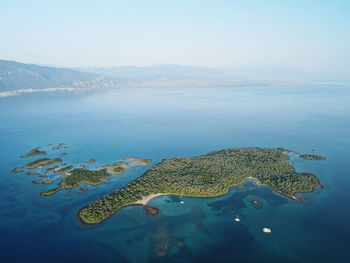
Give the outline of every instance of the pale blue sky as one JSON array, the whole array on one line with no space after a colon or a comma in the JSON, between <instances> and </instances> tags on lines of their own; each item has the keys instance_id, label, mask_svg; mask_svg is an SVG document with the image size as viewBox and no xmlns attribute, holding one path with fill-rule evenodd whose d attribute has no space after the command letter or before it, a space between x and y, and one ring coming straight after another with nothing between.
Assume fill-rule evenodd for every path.
<instances>
[{"instance_id":1,"label":"pale blue sky","mask_svg":"<svg viewBox=\"0 0 350 263\"><path fill-rule=\"evenodd\" d=\"M0 15L0 58L25 62L76 67L81 66L104 66L174 64L221 67L262 66L285 66L313 72L337 72L343 75L350 75L350 1L346 0L225 0L199 1L183 0L165 0L91 1L87 0L75 1L35 1L5 0L1 2Z\"/></svg>"}]
</instances>

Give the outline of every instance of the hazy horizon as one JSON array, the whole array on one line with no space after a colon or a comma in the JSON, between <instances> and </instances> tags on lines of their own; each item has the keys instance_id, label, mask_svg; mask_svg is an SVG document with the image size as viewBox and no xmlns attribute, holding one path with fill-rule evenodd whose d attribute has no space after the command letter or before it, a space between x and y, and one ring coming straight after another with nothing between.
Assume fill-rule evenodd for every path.
<instances>
[{"instance_id":1,"label":"hazy horizon","mask_svg":"<svg viewBox=\"0 0 350 263\"><path fill-rule=\"evenodd\" d=\"M350 3L346 1L263 1L252 0L248 1L178 1L174 2L158 1L136 1L132 4L119 1L76 1L72 3L68 1L32 1L28 2L19 0L3 3L0 12L0 25L2 36L5 41L1 41L0 58L33 64L54 65L64 67L116 67L128 65L143 66L170 64L218 68L263 67L285 67L318 74L329 74L338 78L345 78L350 75L350 20L348 16L350 9Z\"/></svg>"}]
</instances>

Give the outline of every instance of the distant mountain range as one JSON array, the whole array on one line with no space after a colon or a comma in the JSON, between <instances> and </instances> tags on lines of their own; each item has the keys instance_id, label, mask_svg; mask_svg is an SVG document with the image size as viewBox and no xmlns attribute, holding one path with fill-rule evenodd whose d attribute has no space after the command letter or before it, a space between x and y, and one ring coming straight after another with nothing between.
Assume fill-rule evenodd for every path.
<instances>
[{"instance_id":1,"label":"distant mountain range","mask_svg":"<svg viewBox=\"0 0 350 263\"><path fill-rule=\"evenodd\" d=\"M102 75L92 74L66 68L58 68L28 64L25 64L12 61L0 60L0 97L2 96L17 95L21 93L28 92L47 91L68 90L70 91L78 89L90 89L112 87L116 87L118 83L116 79Z\"/></svg>"},{"instance_id":2,"label":"distant mountain range","mask_svg":"<svg viewBox=\"0 0 350 263\"><path fill-rule=\"evenodd\" d=\"M275 67L253 67L231 68L214 68L176 65L153 65L155 66L140 67L134 66L112 67L101 67L79 68L78 70L91 73L102 74L107 76L131 79L147 80L152 79L185 79L228 80L268 81L306 81L314 79L310 74L291 68Z\"/></svg>"},{"instance_id":3,"label":"distant mountain range","mask_svg":"<svg viewBox=\"0 0 350 263\"><path fill-rule=\"evenodd\" d=\"M234 87L284 85L295 85L309 83L317 79L309 74L294 69L278 67L257 67L235 68L213 68L173 65L159 65L144 67L129 66L119 67L95 67L71 69L20 63L12 61L0 60L0 97L4 97L14 95L19 95L25 93L59 91L82 92L126 87L130 88L169 87Z\"/></svg>"}]
</instances>

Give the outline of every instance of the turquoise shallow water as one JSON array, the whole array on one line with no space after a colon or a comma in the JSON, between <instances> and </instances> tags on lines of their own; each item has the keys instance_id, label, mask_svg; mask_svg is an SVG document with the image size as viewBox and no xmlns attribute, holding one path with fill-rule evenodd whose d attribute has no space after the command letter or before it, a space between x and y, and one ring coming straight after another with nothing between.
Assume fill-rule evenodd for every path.
<instances>
[{"instance_id":1,"label":"turquoise shallow water","mask_svg":"<svg viewBox=\"0 0 350 263\"><path fill-rule=\"evenodd\" d=\"M224 89L140 89L116 90L108 93L83 96L23 96L0 99L0 245L2 262L63 262L298 262L350 262L347 250L350 243L350 213L349 209L350 165L348 161L350 142L350 87L317 87L306 87L240 88ZM150 203L161 211L157 217L147 217L141 207L126 207L99 226L83 226L76 218L76 212L90 202L125 185L142 174L148 167L134 167L121 176L115 176L98 186L86 186L90 189L84 193L78 189L61 191L49 197L41 197L38 193L53 186L30 183L38 176L9 172L13 168L29 161L18 157L34 147L60 143L67 143L67 155L61 158L66 162L77 166L92 157L98 161L88 166L94 167L130 156L152 158L151 166L168 157L201 155L213 150L234 147L284 147L303 153L311 153L314 148L316 153L327 157L327 161L306 161L290 155L298 172L315 172L325 187L304 195L307 199L304 203L298 203L286 198L266 187L258 187L251 181L246 182L242 189L232 188L228 194L217 198L205 199L164 196L153 199ZM272 228L272 235L263 234L261 229L266 226ZM262 205L257 207L249 203L253 199L258 199ZM233 219L238 213L241 219L238 224ZM54 176L55 184L59 182L60 176ZM48 156L57 156L51 150Z\"/></svg>"}]
</instances>

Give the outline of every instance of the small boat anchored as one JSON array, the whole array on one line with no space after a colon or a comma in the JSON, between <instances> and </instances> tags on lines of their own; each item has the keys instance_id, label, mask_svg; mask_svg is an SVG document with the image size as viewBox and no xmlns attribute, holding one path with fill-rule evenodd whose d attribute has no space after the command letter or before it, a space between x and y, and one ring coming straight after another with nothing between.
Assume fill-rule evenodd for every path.
<instances>
[{"instance_id":1,"label":"small boat anchored","mask_svg":"<svg viewBox=\"0 0 350 263\"><path fill-rule=\"evenodd\" d=\"M264 228L262 229L264 233L271 233L271 229L269 228Z\"/></svg>"},{"instance_id":2,"label":"small boat anchored","mask_svg":"<svg viewBox=\"0 0 350 263\"><path fill-rule=\"evenodd\" d=\"M233 219L237 222L241 221L240 220L240 217L239 219L238 215Z\"/></svg>"},{"instance_id":3,"label":"small boat anchored","mask_svg":"<svg viewBox=\"0 0 350 263\"><path fill-rule=\"evenodd\" d=\"M184 200L183 202L181 199L180 204L184 204Z\"/></svg>"}]
</instances>

